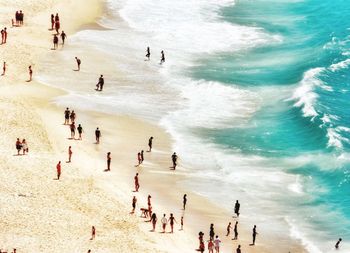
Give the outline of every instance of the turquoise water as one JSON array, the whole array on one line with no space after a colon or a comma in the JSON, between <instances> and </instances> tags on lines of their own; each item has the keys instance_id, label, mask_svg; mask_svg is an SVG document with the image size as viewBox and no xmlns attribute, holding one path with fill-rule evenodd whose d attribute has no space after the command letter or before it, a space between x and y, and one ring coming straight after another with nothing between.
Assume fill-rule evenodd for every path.
<instances>
[{"instance_id":1,"label":"turquoise water","mask_svg":"<svg viewBox=\"0 0 350 253\"><path fill-rule=\"evenodd\" d=\"M191 73L194 78L219 82L229 86L233 86L255 91L261 94L272 93L273 96L262 97L262 107L249 121L245 127L236 128L233 121L230 129L211 130L206 133L210 139L226 148L237 150L246 155L258 155L268 159L273 158L289 159L312 155L329 157L329 163L315 159L300 167L288 168L287 173L302 177L303 190L310 198L302 197L296 202L289 204L291 209L298 205L318 211L311 216L305 215L303 222L309 222L314 231L322 231L323 239L333 241L338 237L350 240L350 168L347 156L350 146L350 133L348 128L350 124L350 69L349 65L350 53L350 1L342 0L307 0L303 1L265 0L240 0L233 6L226 7L221 10L222 19L236 24L263 28L267 33L281 36L281 42L232 53L219 54L200 60L201 64L193 68ZM317 244L317 235L312 240ZM328 251L320 247L322 252Z\"/></svg>"}]
</instances>

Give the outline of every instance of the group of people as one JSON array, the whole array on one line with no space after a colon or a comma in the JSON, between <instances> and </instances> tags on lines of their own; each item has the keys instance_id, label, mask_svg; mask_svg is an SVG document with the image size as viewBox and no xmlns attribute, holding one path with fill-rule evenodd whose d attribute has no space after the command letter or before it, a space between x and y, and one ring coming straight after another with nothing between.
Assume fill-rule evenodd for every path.
<instances>
[{"instance_id":1,"label":"group of people","mask_svg":"<svg viewBox=\"0 0 350 253\"><path fill-rule=\"evenodd\" d=\"M147 47L146 51L146 55L145 56L147 59L147 61L150 61L151 54L150 47ZM160 66L161 65L164 63L165 63L165 54L163 50L161 52Z\"/></svg>"},{"instance_id":2,"label":"group of people","mask_svg":"<svg viewBox=\"0 0 350 253\"><path fill-rule=\"evenodd\" d=\"M22 10L18 11L16 11L15 16L15 20L14 22L12 18L12 26L22 26L24 21L24 12L23 14Z\"/></svg>"},{"instance_id":3,"label":"group of people","mask_svg":"<svg viewBox=\"0 0 350 253\"><path fill-rule=\"evenodd\" d=\"M60 19L58 13L55 14L57 15L51 14L51 30L55 30L57 35L59 34L60 24Z\"/></svg>"},{"instance_id":4,"label":"group of people","mask_svg":"<svg viewBox=\"0 0 350 253\"><path fill-rule=\"evenodd\" d=\"M53 38L53 46L54 44L53 50L56 50L58 48L59 38L57 35L59 34L55 34ZM66 33L63 30L60 35L62 43L62 47L64 45L65 41L65 40L67 37Z\"/></svg>"},{"instance_id":5,"label":"group of people","mask_svg":"<svg viewBox=\"0 0 350 253\"><path fill-rule=\"evenodd\" d=\"M27 143L25 139L24 138L21 142L19 138L17 138L15 146L16 146L17 154L17 155L21 155L20 153L22 149L22 155L25 155L29 151Z\"/></svg>"}]
</instances>

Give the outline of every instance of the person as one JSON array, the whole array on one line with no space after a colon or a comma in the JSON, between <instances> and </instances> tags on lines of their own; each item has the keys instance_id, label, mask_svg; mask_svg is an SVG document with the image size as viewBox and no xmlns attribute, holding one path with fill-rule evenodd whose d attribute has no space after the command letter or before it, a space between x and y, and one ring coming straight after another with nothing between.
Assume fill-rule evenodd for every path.
<instances>
[{"instance_id":1,"label":"person","mask_svg":"<svg viewBox=\"0 0 350 253\"><path fill-rule=\"evenodd\" d=\"M3 43L5 44L7 42L7 38L8 32L7 34L7 29L5 26L4 30L3 34L4 32L4 39Z\"/></svg>"},{"instance_id":2,"label":"person","mask_svg":"<svg viewBox=\"0 0 350 253\"><path fill-rule=\"evenodd\" d=\"M155 213L153 213L151 217L152 228L152 232L156 231L155 230L156 225L157 221L157 217Z\"/></svg>"},{"instance_id":3,"label":"person","mask_svg":"<svg viewBox=\"0 0 350 253\"><path fill-rule=\"evenodd\" d=\"M92 226L91 232L91 236L90 240L94 240L96 235L96 231L95 226Z\"/></svg>"},{"instance_id":4,"label":"person","mask_svg":"<svg viewBox=\"0 0 350 253\"><path fill-rule=\"evenodd\" d=\"M227 232L226 236L229 236L232 226L231 227L231 223L230 221L227 227Z\"/></svg>"},{"instance_id":5,"label":"person","mask_svg":"<svg viewBox=\"0 0 350 253\"><path fill-rule=\"evenodd\" d=\"M148 214L150 218L149 222L150 220L151 222L151 217L153 212L152 211L152 206L150 205L148 205Z\"/></svg>"},{"instance_id":6,"label":"person","mask_svg":"<svg viewBox=\"0 0 350 253\"><path fill-rule=\"evenodd\" d=\"M103 75L100 75L98 82L96 86L97 87L96 90L98 91L102 91L103 89L104 82L104 78Z\"/></svg>"},{"instance_id":7,"label":"person","mask_svg":"<svg viewBox=\"0 0 350 253\"><path fill-rule=\"evenodd\" d=\"M91 253L91 252L90 248L87 253Z\"/></svg>"},{"instance_id":8,"label":"person","mask_svg":"<svg viewBox=\"0 0 350 253\"><path fill-rule=\"evenodd\" d=\"M60 23L60 21L55 21L55 25L56 35L59 35Z\"/></svg>"},{"instance_id":9,"label":"person","mask_svg":"<svg viewBox=\"0 0 350 253\"><path fill-rule=\"evenodd\" d=\"M65 117L65 122L64 123L65 125L69 124L70 111L68 107L67 107L64 113Z\"/></svg>"},{"instance_id":10,"label":"person","mask_svg":"<svg viewBox=\"0 0 350 253\"><path fill-rule=\"evenodd\" d=\"M234 236L233 240L237 240L238 238L238 221L236 221L234 228Z\"/></svg>"},{"instance_id":11,"label":"person","mask_svg":"<svg viewBox=\"0 0 350 253\"><path fill-rule=\"evenodd\" d=\"M20 151L22 147L22 143L21 143L19 138L17 138L16 145L17 153L18 151L17 155L20 155Z\"/></svg>"},{"instance_id":12,"label":"person","mask_svg":"<svg viewBox=\"0 0 350 253\"><path fill-rule=\"evenodd\" d=\"M78 129L79 139L80 140L82 140L82 137L83 129L81 125L82 124L78 124L77 131Z\"/></svg>"},{"instance_id":13,"label":"person","mask_svg":"<svg viewBox=\"0 0 350 253\"><path fill-rule=\"evenodd\" d=\"M29 72L29 80L27 81L31 82L32 80L32 78L33 72L31 64L28 68Z\"/></svg>"},{"instance_id":14,"label":"person","mask_svg":"<svg viewBox=\"0 0 350 253\"><path fill-rule=\"evenodd\" d=\"M161 52L161 57L160 64L163 64L165 61L165 57L163 49Z\"/></svg>"},{"instance_id":15,"label":"person","mask_svg":"<svg viewBox=\"0 0 350 253\"><path fill-rule=\"evenodd\" d=\"M19 15L19 25L22 26L24 22L24 12L23 14L22 10L20 10Z\"/></svg>"},{"instance_id":16,"label":"person","mask_svg":"<svg viewBox=\"0 0 350 253\"><path fill-rule=\"evenodd\" d=\"M201 248L201 242L203 242L203 238L204 234L201 230L199 233L198 240L199 238L199 251Z\"/></svg>"},{"instance_id":17,"label":"person","mask_svg":"<svg viewBox=\"0 0 350 253\"><path fill-rule=\"evenodd\" d=\"M71 137L71 139L75 139L75 133L76 127L74 122L73 121L70 125Z\"/></svg>"},{"instance_id":18,"label":"person","mask_svg":"<svg viewBox=\"0 0 350 253\"><path fill-rule=\"evenodd\" d=\"M140 154L141 158L141 163L143 163L144 159L144 150L141 150Z\"/></svg>"},{"instance_id":19,"label":"person","mask_svg":"<svg viewBox=\"0 0 350 253\"><path fill-rule=\"evenodd\" d=\"M185 210L187 202L187 194L184 194L183 199L183 210Z\"/></svg>"},{"instance_id":20,"label":"person","mask_svg":"<svg viewBox=\"0 0 350 253\"><path fill-rule=\"evenodd\" d=\"M1 44L5 43L4 42L4 31L2 28L1 33Z\"/></svg>"},{"instance_id":21,"label":"person","mask_svg":"<svg viewBox=\"0 0 350 253\"><path fill-rule=\"evenodd\" d=\"M59 17L58 13L56 13L54 20L56 22L60 20Z\"/></svg>"},{"instance_id":22,"label":"person","mask_svg":"<svg viewBox=\"0 0 350 253\"><path fill-rule=\"evenodd\" d=\"M161 233L165 233L166 226L168 221L166 217L166 214L163 214L163 218L161 220L163 232Z\"/></svg>"},{"instance_id":23,"label":"person","mask_svg":"<svg viewBox=\"0 0 350 253\"><path fill-rule=\"evenodd\" d=\"M256 230L256 225L254 225L252 235L253 240L252 245L255 245L256 235L258 234Z\"/></svg>"},{"instance_id":24,"label":"person","mask_svg":"<svg viewBox=\"0 0 350 253\"><path fill-rule=\"evenodd\" d=\"M19 20L19 13L20 12L16 11L15 16L15 22L16 26L18 26ZM12 26L14 26L13 23Z\"/></svg>"},{"instance_id":25,"label":"person","mask_svg":"<svg viewBox=\"0 0 350 253\"><path fill-rule=\"evenodd\" d=\"M205 251L205 245L203 240L201 240L200 243L199 247L199 251L202 253Z\"/></svg>"},{"instance_id":26,"label":"person","mask_svg":"<svg viewBox=\"0 0 350 253\"><path fill-rule=\"evenodd\" d=\"M21 144L23 152L23 154L24 156L27 151L27 154L29 150L28 147L27 143L25 139L23 139Z\"/></svg>"},{"instance_id":27,"label":"person","mask_svg":"<svg viewBox=\"0 0 350 253\"><path fill-rule=\"evenodd\" d=\"M335 247L337 249L339 249L340 242L342 241L342 238L338 238L340 239L336 242Z\"/></svg>"},{"instance_id":28,"label":"person","mask_svg":"<svg viewBox=\"0 0 350 253\"><path fill-rule=\"evenodd\" d=\"M108 152L107 155L107 169L104 171L110 171L111 159L111 152Z\"/></svg>"},{"instance_id":29,"label":"person","mask_svg":"<svg viewBox=\"0 0 350 253\"><path fill-rule=\"evenodd\" d=\"M75 57L77 63L77 67L78 67L77 71L80 71L81 60L77 57Z\"/></svg>"},{"instance_id":30,"label":"person","mask_svg":"<svg viewBox=\"0 0 350 253\"><path fill-rule=\"evenodd\" d=\"M60 36L61 36L62 41L62 45L64 45L65 41L65 40L67 37L67 36L64 31L62 31Z\"/></svg>"},{"instance_id":31,"label":"person","mask_svg":"<svg viewBox=\"0 0 350 253\"><path fill-rule=\"evenodd\" d=\"M153 139L153 138L152 135L149 139L148 145L149 147L149 151L150 153L152 149Z\"/></svg>"},{"instance_id":32,"label":"person","mask_svg":"<svg viewBox=\"0 0 350 253\"><path fill-rule=\"evenodd\" d=\"M236 253L241 253L241 245L238 245L237 250L236 248Z\"/></svg>"},{"instance_id":33,"label":"person","mask_svg":"<svg viewBox=\"0 0 350 253\"><path fill-rule=\"evenodd\" d=\"M142 162L141 158L141 154L142 153L138 152L137 157L138 161L138 165L137 165L138 167L141 163Z\"/></svg>"},{"instance_id":34,"label":"person","mask_svg":"<svg viewBox=\"0 0 350 253\"><path fill-rule=\"evenodd\" d=\"M237 217L239 217L240 213L239 214L240 208L240 204L237 199L234 207L234 211Z\"/></svg>"},{"instance_id":35,"label":"person","mask_svg":"<svg viewBox=\"0 0 350 253\"><path fill-rule=\"evenodd\" d=\"M55 20L55 18L54 14L51 14L51 30L54 30Z\"/></svg>"},{"instance_id":36,"label":"person","mask_svg":"<svg viewBox=\"0 0 350 253\"><path fill-rule=\"evenodd\" d=\"M73 109L72 112L71 111L69 118L70 116L71 123L74 123L76 118L76 114Z\"/></svg>"},{"instance_id":37,"label":"person","mask_svg":"<svg viewBox=\"0 0 350 253\"><path fill-rule=\"evenodd\" d=\"M138 174L137 172L134 178L135 190L135 192L138 192L140 186L139 183Z\"/></svg>"},{"instance_id":38,"label":"person","mask_svg":"<svg viewBox=\"0 0 350 253\"><path fill-rule=\"evenodd\" d=\"M132 209L131 213L132 215L135 211L137 200L136 196L133 196L132 203Z\"/></svg>"},{"instance_id":39,"label":"person","mask_svg":"<svg viewBox=\"0 0 350 253\"><path fill-rule=\"evenodd\" d=\"M146 57L148 60L149 62L150 58L150 49L148 46L146 52Z\"/></svg>"},{"instance_id":40,"label":"person","mask_svg":"<svg viewBox=\"0 0 350 253\"><path fill-rule=\"evenodd\" d=\"M214 240L214 236L215 234L214 230L214 226L213 222L210 226L210 229L209 233L210 239Z\"/></svg>"},{"instance_id":41,"label":"person","mask_svg":"<svg viewBox=\"0 0 350 253\"><path fill-rule=\"evenodd\" d=\"M54 35L53 41L54 47L53 49L56 50L58 47L58 39L57 35Z\"/></svg>"},{"instance_id":42,"label":"person","mask_svg":"<svg viewBox=\"0 0 350 253\"><path fill-rule=\"evenodd\" d=\"M2 76L4 76L6 72L6 63L4 60L3 65L3 71Z\"/></svg>"},{"instance_id":43,"label":"person","mask_svg":"<svg viewBox=\"0 0 350 253\"><path fill-rule=\"evenodd\" d=\"M97 126L97 129L95 130L96 144L99 144L100 142L101 132Z\"/></svg>"},{"instance_id":44,"label":"person","mask_svg":"<svg viewBox=\"0 0 350 253\"><path fill-rule=\"evenodd\" d=\"M184 221L184 217L182 215L180 223L181 225L181 230L183 230Z\"/></svg>"},{"instance_id":45,"label":"person","mask_svg":"<svg viewBox=\"0 0 350 253\"><path fill-rule=\"evenodd\" d=\"M151 197L152 199L151 195L148 195L147 200L148 207L149 206L151 206Z\"/></svg>"},{"instance_id":46,"label":"person","mask_svg":"<svg viewBox=\"0 0 350 253\"><path fill-rule=\"evenodd\" d=\"M214 244L212 239L211 238L208 242L208 252L210 253L214 253Z\"/></svg>"},{"instance_id":47,"label":"person","mask_svg":"<svg viewBox=\"0 0 350 253\"><path fill-rule=\"evenodd\" d=\"M72 162L71 161L72 153L71 146L69 146L68 151L68 163Z\"/></svg>"},{"instance_id":48,"label":"person","mask_svg":"<svg viewBox=\"0 0 350 253\"><path fill-rule=\"evenodd\" d=\"M61 175L61 162L60 160L56 166L57 174L57 180L59 180Z\"/></svg>"},{"instance_id":49,"label":"person","mask_svg":"<svg viewBox=\"0 0 350 253\"><path fill-rule=\"evenodd\" d=\"M216 237L214 241L215 248L215 252L218 253L220 252L220 245L221 241L218 236L217 234Z\"/></svg>"},{"instance_id":50,"label":"person","mask_svg":"<svg viewBox=\"0 0 350 253\"><path fill-rule=\"evenodd\" d=\"M169 219L169 223L171 228L171 233L173 233L174 222L178 223L177 222L175 218L171 212Z\"/></svg>"},{"instance_id":51,"label":"person","mask_svg":"<svg viewBox=\"0 0 350 253\"><path fill-rule=\"evenodd\" d=\"M177 155L175 151L172 156L172 160L173 166L172 168L175 170L176 169L178 156Z\"/></svg>"}]
</instances>

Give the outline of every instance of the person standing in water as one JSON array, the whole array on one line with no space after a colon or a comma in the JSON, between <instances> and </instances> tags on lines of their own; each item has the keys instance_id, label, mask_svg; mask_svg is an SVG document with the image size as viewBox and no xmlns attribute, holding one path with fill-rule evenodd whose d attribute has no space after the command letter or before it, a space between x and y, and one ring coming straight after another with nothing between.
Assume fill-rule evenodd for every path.
<instances>
[{"instance_id":1,"label":"person standing in water","mask_svg":"<svg viewBox=\"0 0 350 253\"><path fill-rule=\"evenodd\" d=\"M238 238L238 221L236 221L234 228L234 236L233 240L237 240Z\"/></svg>"},{"instance_id":2,"label":"person standing in water","mask_svg":"<svg viewBox=\"0 0 350 253\"><path fill-rule=\"evenodd\" d=\"M132 209L131 214L134 214L136 207L137 200L136 196L133 196L132 203Z\"/></svg>"},{"instance_id":3,"label":"person standing in water","mask_svg":"<svg viewBox=\"0 0 350 253\"><path fill-rule=\"evenodd\" d=\"M82 140L82 137L83 129L80 123L77 128L79 136L79 140Z\"/></svg>"},{"instance_id":4,"label":"person standing in water","mask_svg":"<svg viewBox=\"0 0 350 253\"><path fill-rule=\"evenodd\" d=\"M68 151L68 163L70 163L71 162L72 152L71 146L69 146Z\"/></svg>"},{"instance_id":5,"label":"person standing in water","mask_svg":"<svg viewBox=\"0 0 350 253\"><path fill-rule=\"evenodd\" d=\"M152 150L153 141L153 137L152 135L149 139L148 144L149 148L149 152L153 151Z\"/></svg>"},{"instance_id":6,"label":"person standing in water","mask_svg":"<svg viewBox=\"0 0 350 253\"><path fill-rule=\"evenodd\" d=\"M104 79L103 75L100 75L98 82L96 85L97 88L95 89L98 91L102 91L103 89L104 83Z\"/></svg>"},{"instance_id":7,"label":"person standing in water","mask_svg":"<svg viewBox=\"0 0 350 253\"><path fill-rule=\"evenodd\" d=\"M70 111L68 107L67 107L64 113L65 119L64 125L65 123L65 125L69 124Z\"/></svg>"},{"instance_id":8,"label":"person standing in water","mask_svg":"<svg viewBox=\"0 0 350 253\"><path fill-rule=\"evenodd\" d=\"M57 36L58 35L54 35L53 41L54 47L53 48L55 51L58 47L58 40L59 40Z\"/></svg>"},{"instance_id":9,"label":"person standing in water","mask_svg":"<svg viewBox=\"0 0 350 253\"><path fill-rule=\"evenodd\" d=\"M108 152L107 155L107 159L106 157L107 163L107 169L104 171L110 171L111 159L111 152Z\"/></svg>"},{"instance_id":10,"label":"person standing in water","mask_svg":"<svg viewBox=\"0 0 350 253\"><path fill-rule=\"evenodd\" d=\"M240 203L238 201L237 199L234 207L234 213L235 213L238 218L240 214L239 210L240 212Z\"/></svg>"},{"instance_id":11,"label":"person standing in water","mask_svg":"<svg viewBox=\"0 0 350 253\"><path fill-rule=\"evenodd\" d=\"M62 45L64 45L65 41L65 40L67 37L67 36L64 31L62 31L60 36L61 36L62 41Z\"/></svg>"},{"instance_id":12,"label":"person standing in water","mask_svg":"<svg viewBox=\"0 0 350 253\"><path fill-rule=\"evenodd\" d=\"M165 55L163 49L161 52L161 57L160 64L162 65L165 61Z\"/></svg>"},{"instance_id":13,"label":"person standing in water","mask_svg":"<svg viewBox=\"0 0 350 253\"><path fill-rule=\"evenodd\" d=\"M150 48L148 46L146 52L146 57L149 62L150 60L150 54L151 56L150 52Z\"/></svg>"},{"instance_id":14,"label":"person standing in water","mask_svg":"<svg viewBox=\"0 0 350 253\"><path fill-rule=\"evenodd\" d=\"M183 230L184 221L184 217L182 215L180 223L181 225L181 230Z\"/></svg>"},{"instance_id":15,"label":"person standing in water","mask_svg":"<svg viewBox=\"0 0 350 253\"><path fill-rule=\"evenodd\" d=\"M73 121L70 125L71 137L71 139L75 139L75 133L76 127L74 122Z\"/></svg>"},{"instance_id":16,"label":"person standing in water","mask_svg":"<svg viewBox=\"0 0 350 253\"><path fill-rule=\"evenodd\" d=\"M214 230L214 224L211 224L210 227L209 235L211 240L214 240L215 233Z\"/></svg>"},{"instance_id":17,"label":"person standing in water","mask_svg":"<svg viewBox=\"0 0 350 253\"><path fill-rule=\"evenodd\" d=\"M183 210L187 209L186 208L187 200L187 194L184 194L183 199Z\"/></svg>"},{"instance_id":18,"label":"person standing in water","mask_svg":"<svg viewBox=\"0 0 350 253\"><path fill-rule=\"evenodd\" d=\"M176 169L178 156L177 155L175 151L172 156L172 160L173 166L172 168L175 170Z\"/></svg>"},{"instance_id":19,"label":"person standing in water","mask_svg":"<svg viewBox=\"0 0 350 253\"><path fill-rule=\"evenodd\" d=\"M80 71L81 60L77 57L75 57L77 64L77 71Z\"/></svg>"},{"instance_id":20,"label":"person standing in water","mask_svg":"<svg viewBox=\"0 0 350 253\"><path fill-rule=\"evenodd\" d=\"M100 142L101 132L97 126L97 129L95 130L96 144L99 144Z\"/></svg>"},{"instance_id":21,"label":"person standing in water","mask_svg":"<svg viewBox=\"0 0 350 253\"><path fill-rule=\"evenodd\" d=\"M28 68L29 74L29 78L28 82L31 82L32 80L32 78L33 72L31 64Z\"/></svg>"},{"instance_id":22,"label":"person standing in water","mask_svg":"<svg viewBox=\"0 0 350 253\"><path fill-rule=\"evenodd\" d=\"M339 249L340 243L342 240L342 238L338 238L340 239L336 242L335 247L337 249Z\"/></svg>"},{"instance_id":23,"label":"person standing in water","mask_svg":"<svg viewBox=\"0 0 350 253\"><path fill-rule=\"evenodd\" d=\"M173 233L174 222L178 223L177 222L175 218L171 212L169 219L169 223L171 228L171 233Z\"/></svg>"},{"instance_id":24,"label":"person standing in water","mask_svg":"<svg viewBox=\"0 0 350 253\"><path fill-rule=\"evenodd\" d=\"M141 163L143 163L144 159L144 150L141 150L140 155L141 159Z\"/></svg>"},{"instance_id":25,"label":"person standing in water","mask_svg":"<svg viewBox=\"0 0 350 253\"><path fill-rule=\"evenodd\" d=\"M256 229L256 225L254 225L252 235L253 241L251 245L255 245L256 237L258 233Z\"/></svg>"}]
</instances>

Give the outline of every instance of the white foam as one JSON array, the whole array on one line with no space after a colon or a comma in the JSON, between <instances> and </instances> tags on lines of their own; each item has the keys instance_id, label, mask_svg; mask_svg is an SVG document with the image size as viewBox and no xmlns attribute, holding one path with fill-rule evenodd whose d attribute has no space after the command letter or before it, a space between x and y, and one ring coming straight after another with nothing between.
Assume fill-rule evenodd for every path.
<instances>
[{"instance_id":1,"label":"white foam","mask_svg":"<svg viewBox=\"0 0 350 253\"><path fill-rule=\"evenodd\" d=\"M328 68L333 72L346 68L350 65L350 59L346 59L346 60L333 64Z\"/></svg>"}]
</instances>

